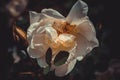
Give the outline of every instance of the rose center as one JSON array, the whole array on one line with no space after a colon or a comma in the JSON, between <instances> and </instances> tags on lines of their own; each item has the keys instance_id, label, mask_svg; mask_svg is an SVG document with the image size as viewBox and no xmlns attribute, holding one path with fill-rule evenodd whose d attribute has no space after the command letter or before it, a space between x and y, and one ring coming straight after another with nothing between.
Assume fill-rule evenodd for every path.
<instances>
[{"instance_id":1,"label":"rose center","mask_svg":"<svg viewBox=\"0 0 120 80\"><path fill-rule=\"evenodd\" d=\"M74 29L76 26L77 25L70 25L69 23L61 21L55 21L52 26L56 31L57 31L58 35L65 33L69 33L68 34L72 33Z\"/></svg>"}]
</instances>

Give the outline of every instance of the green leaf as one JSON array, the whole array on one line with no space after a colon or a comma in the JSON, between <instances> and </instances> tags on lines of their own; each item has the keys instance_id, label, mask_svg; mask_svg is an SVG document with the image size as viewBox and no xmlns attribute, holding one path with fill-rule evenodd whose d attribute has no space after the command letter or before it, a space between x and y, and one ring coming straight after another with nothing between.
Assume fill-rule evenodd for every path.
<instances>
[{"instance_id":1,"label":"green leaf","mask_svg":"<svg viewBox=\"0 0 120 80\"><path fill-rule=\"evenodd\" d=\"M52 54L52 49L50 48L49 47L46 53L45 60L46 58L46 63L50 66L51 66Z\"/></svg>"},{"instance_id":2,"label":"green leaf","mask_svg":"<svg viewBox=\"0 0 120 80\"><path fill-rule=\"evenodd\" d=\"M69 56L69 52L65 51L60 51L56 56L54 60L54 64L55 66L59 66L65 63L67 60Z\"/></svg>"},{"instance_id":3,"label":"green leaf","mask_svg":"<svg viewBox=\"0 0 120 80\"><path fill-rule=\"evenodd\" d=\"M43 73L44 75L48 74L48 73L50 70L50 66L47 67L43 69Z\"/></svg>"}]
</instances>

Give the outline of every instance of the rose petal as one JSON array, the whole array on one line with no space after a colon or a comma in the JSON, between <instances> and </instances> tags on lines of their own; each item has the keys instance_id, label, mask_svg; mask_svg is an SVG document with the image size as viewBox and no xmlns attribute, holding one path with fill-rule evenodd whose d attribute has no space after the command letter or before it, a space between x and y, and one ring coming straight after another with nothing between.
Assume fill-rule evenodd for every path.
<instances>
[{"instance_id":1,"label":"rose petal","mask_svg":"<svg viewBox=\"0 0 120 80\"><path fill-rule=\"evenodd\" d=\"M45 68L49 65L46 63L45 57L40 57L42 58L37 58L38 65L43 68Z\"/></svg>"},{"instance_id":2,"label":"rose petal","mask_svg":"<svg viewBox=\"0 0 120 80\"><path fill-rule=\"evenodd\" d=\"M87 53L87 48L89 45L89 41L83 36L79 34L78 36L77 34L77 44L75 56L76 57L84 56L89 53Z\"/></svg>"},{"instance_id":3,"label":"rose petal","mask_svg":"<svg viewBox=\"0 0 120 80\"><path fill-rule=\"evenodd\" d=\"M27 35L28 43L30 41L33 35L33 33L36 29L37 28L38 28L40 23L38 22L35 23L30 25L30 26L27 31Z\"/></svg>"},{"instance_id":4,"label":"rose petal","mask_svg":"<svg viewBox=\"0 0 120 80\"><path fill-rule=\"evenodd\" d=\"M70 73L73 69L76 63L76 59L73 60L69 62L71 63L60 65L62 66L55 67L55 75L59 77L65 76L66 75Z\"/></svg>"},{"instance_id":5,"label":"rose petal","mask_svg":"<svg viewBox=\"0 0 120 80\"><path fill-rule=\"evenodd\" d=\"M86 19L86 20L83 21L83 23L79 24L80 25L76 27L75 30L77 33L78 34L82 35L85 39L86 37L86 40L88 40L91 46L88 46L92 48L91 49L98 46L99 44L98 40L96 38L96 33L93 25L90 21ZM89 49L90 49L90 48L89 47Z\"/></svg>"},{"instance_id":6,"label":"rose petal","mask_svg":"<svg viewBox=\"0 0 120 80\"><path fill-rule=\"evenodd\" d=\"M67 71L65 75L66 75L72 71L76 63L76 59L73 60L68 64Z\"/></svg>"},{"instance_id":7,"label":"rose petal","mask_svg":"<svg viewBox=\"0 0 120 80\"><path fill-rule=\"evenodd\" d=\"M80 34L77 35L77 47L76 47L76 52L75 55L76 57L80 57L80 56L84 57L85 56L95 47L98 45L96 42L93 41L93 42L91 42L92 40L90 41L87 40L85 37ZM96 43L96 44L93 44L93 42ZM89 34L88 34L89 35ZM95 36L94 37L95 37ZM97 39L96 39L97 40ZM96 45L97 44L97 45Z\"/></svg>"},{"instance_id":8,"label":"rose petal","mask_svg":"<svg viewBox=\"0 0 120 80\"><path fill-rule=\"evenodd\" d=\"M41 13L38 13L34 11L29 11L30 19L30 24L37 22L38 22L38 21L40 18Z\"/></svg>"},{"instance_id":9,"label":"rose petal","mask_svg":"<svg viewBox=\"0 0 120 80\"><path fill-rule=\"evenodd\" d=\"M74 54L76 51L76 46L68 52L70 52L70 53L68 58L66 62L64 62L66 63L60 66L56 66L54 67L55 71L55 75L61 77L66 75L72 71L76 63L76 60L74 56L76 54Z\"/></svg>"},{"instance_id":10,"label":"rose petal","mask_svg":"<svg viewBox=\"0 0 120 80\"><path fill-rule=\"evenodd\" d=\"M74 41L76 37L74 35L70 34L67 34L63 33L65 34L60 34L59 37L59 41L63 46L67 47L74 46Z\"/></svg>"},{"instance_id":11,"label":"rose petal","mask_svg":"<svg viewBox=\"0 0 120 80\"><path fill-rule=\"evenodd\" d=\"M55 41L58 36L57 31L52 27L46 27L45 30L46 30L46 34L49 40L50 39L51 41ZM52 26L52 25L51 24L51 26Z\"/></svg>"},{"instance_id":12,"label":"rose petal","mask_svg":"<svg viewBox=\"0 0 120 80\"><path fill-rule=\"evenodd\" d=\"M28 52L30 56L34 58L38 58L46 54L45 53L47 50L49 46L45 44L45 35L47 35L45 34L45 30L44 31L41 30L41 32L37 33L36 34L34 33L34 35L32 36L32 39L29 41L30 42L28 47ZM41 33L42 32L42 33Z\"/></svg>"},{"instance_id":13,"label":"rose petal","mask_svg":"<svg viewBox=\"0 0 120 80\"><path fill-rule=\"evenodd\" d=\"M40 22L42 20L43 21L44 19L47 24L50 20L51 23L51 20L53 18L43 13L38 13L34 11L29 11L30 19L30 24L37 23L35 22ZM49 19L47 18L51 18L51 19ZM45 24L44 21L43 23ZM46 19L48 20L45 20Z\"/></svg>"},{"instance_id":14,"label":"rose petal","mask_svg":"<svg viewBox=\"0 0 120 80\"><path fill-rule=\"evenodd\" d=\"M40 12L43 13L51 17L59 19L63 19L66 18L57 11L52 9L44 9Z\"/></svg>"},{"instance_id":15,"label":"rose petal","mask_svg":"<svg viewBox=\"0 0 120 80\"><path fill-rule=\"evenodd\" d=\"M68 65L66 64L64 64L55 68L55 75L59 77L65 76L67 71Z\"/></svg>"},{"instance_id":16,"label":"rose petal","mask_svg":"<svg viewBox=\"0 0 120 80\"><path fill-rule=\"evenodd\" d=\"M77 59L79 61L80 61L85 57L82 56L78 56Z\"/></svg>"},{"instance_id":17,"label":"rose petal","mask_svg":"<svg viewBox=\"0 0 120 80\"><path fill-rule=\"evenodd\" d=\"M87 14L88 10L87 4L82 1L83 0L78 0L73 6L66 19L66 20L68 23L75 22L82 18L83 16L84 18Z\"/></svg>"},{"instance_id":18,"label":"rose petal","mask_svg":"<svg viewBox=\"0 0 120 80\"><path fill-rule=\"evenodd\" d=\"M46 51L47 51L48 46L43 43L38 43L40 44L33 44L35 45L32 49L31 45L29 46L27 52L28 50L29 55L33 58L38 58L44 56Z\"/></svg>"}]
</instances>

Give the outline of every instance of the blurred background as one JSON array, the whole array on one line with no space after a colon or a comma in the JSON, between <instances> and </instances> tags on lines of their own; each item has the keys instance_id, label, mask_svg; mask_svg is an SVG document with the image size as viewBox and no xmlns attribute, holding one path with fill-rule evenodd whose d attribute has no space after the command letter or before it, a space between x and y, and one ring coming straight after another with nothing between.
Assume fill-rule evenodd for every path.
<instances>
[{"instance_id":1,"label":"blurred background","mask_svg":"<svg viewBox=\"0 0 120 80\"><path fill-rule=\"evenodd\" d=\"M17 42L13 40L8 45L8 53L6 54L9 54L10 58L9 57L10 64L8 72L8 79L11 80L120 80L120 62L119 47L116 47L120 45L118 44L119 40L118 37L116 37L117 32L120 32L115 29L112 27L118 24L112 22L115 20L111 15L113 9L109 5L105 6L105 2L102 0L82 0L84 1L88 4L89 12L88 10L88 15L93 23L95 27L96 31L96 34L99 41L100 45L99 47L93 49L82 61L78 62L77 63L75 67L71 73L64 77L56 77L54 74L54 72L50 72L46 75L42 73L43 71L43 69L38 66L35 59L31 59L27 54L26 49L21 41L19 43L15 43ZM67 16L71 8L77 0L29 0L27 7L21 15L15 19L15 25L21 29L22 29L25 34L30 24L29 15L29 11L35 11L40 13L42 9L47 8L51 8L56 10L62 14L62 15ZM1 5L5 3L1 2ZM11 39L8 39L8 43L9 41ZM110 7L110 11L108 10ZM1 8L3 7L1 6L0 6Z\"/></svg>"}]
</instances>

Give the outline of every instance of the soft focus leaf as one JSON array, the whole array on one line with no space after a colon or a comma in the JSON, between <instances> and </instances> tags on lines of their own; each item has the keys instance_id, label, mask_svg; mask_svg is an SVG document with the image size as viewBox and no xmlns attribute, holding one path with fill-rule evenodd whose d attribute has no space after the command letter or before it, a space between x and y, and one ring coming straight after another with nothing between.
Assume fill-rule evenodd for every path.
<instances>
[{"instance_id":1,"label":"soft focus leaf","mask_svg":"<svg viewBox=\"0 0 120 80\"><path fill-rule=\"evenodd\" d=\"M55 66L59 66L65 63L67 60L69 56L69 53L66 51L60 51L56 56L54 60L54 64Z\"/></svg>"},{"instance_id":2,"label":"soft focus leaf","mask_svg":"<svg viewBox=\"0 0 120 80\"><path fill-rule=\"evenodd\" d=\"M51 66L52 54L52 50L53 49L49 48L46 53L46 58L45 56L46 62L49 66Z\"/></svg>"},{"instance_id":3,"label":"soft focus leaf","mask_svg":"<svg viewBox=\"0 0 120 80\"><path fill-rule=\"evenodd\" d=\"M47 67L43 69L43 73L44 75L48 74L48 73L50 70L50 66Z\"/></svg>"}]
</instances>

